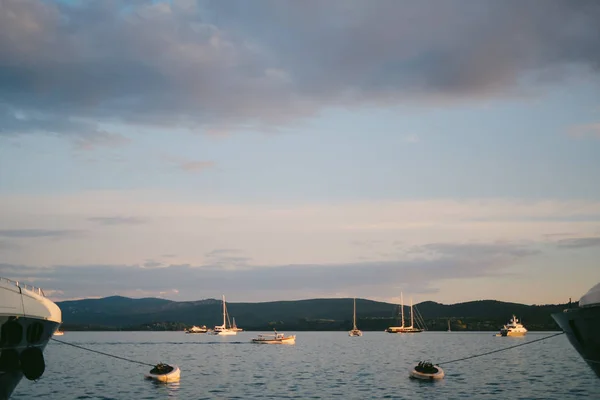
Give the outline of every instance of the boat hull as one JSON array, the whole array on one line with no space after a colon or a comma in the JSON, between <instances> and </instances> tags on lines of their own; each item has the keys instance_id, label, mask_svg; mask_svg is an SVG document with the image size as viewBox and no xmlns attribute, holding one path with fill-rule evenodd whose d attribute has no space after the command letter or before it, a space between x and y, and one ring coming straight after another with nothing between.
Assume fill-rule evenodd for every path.
<instances>
[{"instance_id":1,"label":"boat hull","mask_svg":"<svg viewBox=\"0 0 600 400\"><path fill-rule=\"evenodd\" d=\"M386 332L391 333L396 333L400 334L409 333L420 333L424 330L416 328L396 327L391 327L387 329L386 328Z\"/></svg>"},{"instance_id":2,"label":"boat hull","mask_svg":"<svg viewBox=\"0 0 600 400\"><path fill-rule=\"evenodd\" d=\"M568 309L563 312L552 314L553 318L565 333L568 339L571 344L600 379L600 306L593 307L585 307L574 309Z\"/></svg>"},{"instance_id":3,"label":"boat hull","mask_svg":"<svg viewBox=\"0 0 600 400\"><path fill-rule=\"evenodd\" d=\"M295 344L296 335L293 335L289 336L280 338L266 337L261 337L253 339L252 340L253 343L262 344Z\"/></svg>"},{"instance_id":4,"label":"boat hull","mask_svg":"<svg viewBox=\"0 0 600 400\"><path fill-rule=\"evenodd\" d=\"M56 304L44 297L42 290L31 287L27 288L11 280L0 278L0 400L8 399L24 375L29 379L40 379L45 369L43 351L51 337L59 327L62 321L62 315L60 309Z\"/></svg>"},{"instance_id":5,"label":"boat hull","mask_svg":"<svg viewBox=\"0 0 600 400\"><path fill-rule=\"evenodd\" d=\"M23 377L23 373L21 369L13 369L7 366L5 361L11 357L11 353L17 355L20 359L24 350L31 347L39 349L42 353L46 346L49 340L60 325L58 322L29 317L21 317L0 315L0 325L5 334L2 336L6 337L6 330L12 325L17 324L21 327L22 333L21 338L18 343L7 343L4 339L0 350L0 400L4 400L8 399ZM38 327L42 327L39 339L33 338L27 332L31 332L35 329L41 329Z\"/></svg>"},{"instance_id":6,"label":"boat hull","mask_svg":"<svg viewBox=\"0 0 600 400\"><path fill-rule=\"evenodd\" d=\"M186 334L190 334L207 333L208 329L206 326L193 326L190 328L185 330L185 332Z\"/></svg>"},{"instance_id":7,"label":"boat hull","mask_svg":"<svg viewBox=\"0 0 600 400\"><path fill-rule=\"evenodd\" d=\"M180 370L178 366L173 366L174 370L166 374L155 374L149 373L145 374L145 378L151 380L164 383L175 382L176 382L180 380Z\"/></svg>"},{"instance_id":8,"label":"boat hull","mask_svg":"<svg viewBox=\"0 0 600 400\"><path fill-rule=\"evenodd\" d=\"M212 335L225 336L230 336L237 335L237 333L236 331L232 331L226 330L228 331L220 331L214 332L216 331L210 332L208 333Z\"/></svg>"},{"instance_id":9,"label":"boat hull","mask_svg":"<svg viewBox=\"0 0 600 400\"><path fill-rule=\"evenodd\" d=\"M527 332L520 332L506 331L502 331L500 334L500 336L507 337L521 337L525 336Z\"/></svg>"},{"instance_id":10,"label":"boat hull","mask_svg":"<svg viewBox=\"0 0 600 400\"><path fill-rule=\"evenodd\" d=\"M445 375L443 369L438 366L436 366L437 372L435 373L426 373L420 372L415 369L411 370L409 374L411 378L425 380L430 380L428 381L443 379Z\"/></svg>"},{"instance_id":11,"label":"boat hull","mask_svg":"<svg viewBox=\"0 0 600 400\"><path fill-rule=\"evenodd\" d=\"M358 330L352 330L348 332L348 333L350 337L359 337L363 335L362 331Z\"/></svg>"}]
</instances>

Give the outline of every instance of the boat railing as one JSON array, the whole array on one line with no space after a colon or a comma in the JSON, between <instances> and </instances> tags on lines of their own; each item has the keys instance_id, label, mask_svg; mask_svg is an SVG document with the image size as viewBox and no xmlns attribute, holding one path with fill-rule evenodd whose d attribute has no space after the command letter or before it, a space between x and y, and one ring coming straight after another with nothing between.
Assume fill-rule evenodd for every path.
<instances>
[{"instance_id":1,"label":"boat railing","mask_svg":"<svg viewBox=\"0 0 600 400\"><path fill-rule=\"evenodd\" d=\"M0 282L6 282L20 288L28 290L37 294L41 296L46 297L43 290L39 287L22 283L23 282L16 281L6 278L0 277Z\"/></svg>"}]
</instances>

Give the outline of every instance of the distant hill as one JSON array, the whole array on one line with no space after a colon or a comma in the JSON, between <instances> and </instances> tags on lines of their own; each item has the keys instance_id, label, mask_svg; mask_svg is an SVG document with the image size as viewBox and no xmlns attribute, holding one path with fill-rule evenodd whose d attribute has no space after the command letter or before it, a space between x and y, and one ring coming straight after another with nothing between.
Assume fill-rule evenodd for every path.
<instances>
[{"instance_id":1,"label":"distant hill","mask_svg":"<svg viewBox=\"0 0 600 400\"><path fill-rule=\"evenodd\" d=\"M186 302L179 302L155 298L135 299L117 296L104 298L57 302L63 313L63 330L181 330L192 325L205 325L209 327L222 324L221 300L211 299ZM235 318L238 326L248 330L269 330L274 328L282 330L347 330L351 328L352 312L352 299L312 299L308 300L251 303L228 303L228 313ZM446 305L429 301L415 305L430 330L447 330L448 320L453 331L497 331L515 314L520 318L529 330L559 330L550 314L564 309L569 305L528 305L486 300ZM400 307L394 304L357 298L357 315L359 328L366 331L382 331L389 326L397 324ZM409 322L409 307L405 305L405 319Z\"/></svg>"}]
</instances>

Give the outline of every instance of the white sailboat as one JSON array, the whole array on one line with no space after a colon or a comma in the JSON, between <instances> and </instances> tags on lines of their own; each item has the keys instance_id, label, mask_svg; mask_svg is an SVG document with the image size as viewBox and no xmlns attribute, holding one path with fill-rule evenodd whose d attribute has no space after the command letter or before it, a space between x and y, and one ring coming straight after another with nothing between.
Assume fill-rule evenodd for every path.
<instances>
[{"instance_id":1,"label":"white sailboat","mask_svg":"<svg viewBox=\"0 0 600 400\"><path fill-rule=\"evenodd\" d=\"M357 328L356 321L356 300L354 297L354 304L353 323L353 328L350 332L349 330L349 336L355 337L362 336L362 331L361 331Z\"/></svg>"},{"instance_id":2,"label":"white sailboat","mask_svg":"<svg viewBox=\"0 0 600 400\"><path fill-rule=\"evenodd\" d=\"M212 332L210 332L211 334L216 335L237 335L237 331L232 329L231 327L227 328L227 312L225 298L224 294L222 298L223 310L223 324L219 326L215 326Z\"/></svg>"},{"instance_id":3,"label":"white sailboat","mask_svg":"<svg viewBox=\"0 0 600 400\"><path fill-rule=\"evenodd\" d=\"M243 331L243 329L238 327L237 326L235 321L235 317L233 317L232 320L233 320L231 329L237 332L239 332Z\"/></svg>"},{"instance_id":4,"label":"white sailboat","mask_svg":"<svg viewBox=\"0 0 600 400\"><path fill-rule=\"evenodd\" d=\"M415 327L414 328L413 309L412 299L411 297L410 312L410 320L411 324L407 328L404 324L404 311L403 296L401 292L401 320L402 318L401 326L392 326L387 329L386 328L386 332L391 333L419 333L424 330L419 328Z\"/></svg>"}]
</instances>

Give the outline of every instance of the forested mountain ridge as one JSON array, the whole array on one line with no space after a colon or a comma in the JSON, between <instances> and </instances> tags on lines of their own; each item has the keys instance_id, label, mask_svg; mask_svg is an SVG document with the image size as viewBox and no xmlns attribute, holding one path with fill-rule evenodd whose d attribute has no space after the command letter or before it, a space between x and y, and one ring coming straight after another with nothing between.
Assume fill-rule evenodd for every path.
<instances>
[{"instance_id":1,"label":"forested mountain ridge","mask_svg":"<svg viewBox=\"0 0 600 400\"><path fill-rule=\"evenodd\" d=\"M179 330L192 325L205 325L209 327L221 324L222 318L221 301L215 299L181 302L155 298L135 299L117 296L104 298L57 302L63 313L63 327L67 330ZM283 330L346 330L351 327L352 313L352 299L331 298L290 301L279 301L255 303L227 303L229 316L235 317L237 325L247 330L262 330L275 328ZM416 308L423 317L429 330L447 330L449 321L453 331L470 330L497 330L515 314L529 330L558 330L550 314L561 311L569 304L551 305L529 305L488 300L481 300L447 305L429 301L417 304ZM398 322L399 305L363 299L357 299L357 316L359 329L381 331ZM410 308L405 306L405 319L409 322Z\"/></svg>"}]
</instances>

